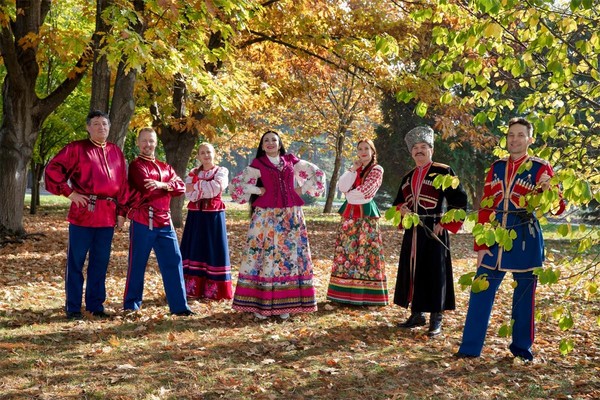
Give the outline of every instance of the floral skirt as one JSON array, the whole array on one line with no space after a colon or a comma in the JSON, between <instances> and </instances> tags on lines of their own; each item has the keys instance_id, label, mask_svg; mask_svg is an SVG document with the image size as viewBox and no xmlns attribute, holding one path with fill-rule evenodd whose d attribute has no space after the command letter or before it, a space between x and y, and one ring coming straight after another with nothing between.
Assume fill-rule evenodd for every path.
<instances>
[{"instance_id":1,"label":"floral skirt","mask_svg":"<svg viewBox=\"0 0 600 400\"><path fill-rule=\"evenodd\" d=\"M187 216L181 242L181 252L183 260L183 268L186 293L189 298L206 298L215 300L232 299L232 286L230 261L224 211L211 212L205 211L189 210Z\"/></svg>"},{"instance_id":2,"label":"floral skirt","mask_svg":"<svg viewBox=\"0 0 600 400\"><path fill-rule=\"evenodd\" d=\"M377 218L359 218L357 219L343 219L336 241L334 258L331 277L327 293L327 299L337 302L358 305L388 305L388 295L382 242Z\"/></svg>"},{"instance_id":3,"label":"floral skirt","mask_svg":"<svg viewBox=\"0 0 600 400\"><path fill-rule=\"evenodd\" d=\"M247 249L240 268L232 307L238 311L258 313L265 316L316 311L317 307L313 277L313 268L306 227L302 208L298 206L289 208L256 208L252 216L248 233Z\"/></svg>"}]
</instances>

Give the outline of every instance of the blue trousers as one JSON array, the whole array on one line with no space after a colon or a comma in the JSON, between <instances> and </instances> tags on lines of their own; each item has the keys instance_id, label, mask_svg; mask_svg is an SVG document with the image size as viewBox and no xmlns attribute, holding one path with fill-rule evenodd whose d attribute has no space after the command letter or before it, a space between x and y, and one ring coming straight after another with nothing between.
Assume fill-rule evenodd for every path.
<instances>
[{"instance_id":1,"label":"blue trousers","mask_svg":"<svg viewBox=\"0 0 600 400\"><path fill-rule=\"evenodd\" d=\"M183 276L182 259L175 231L171 226L150 229L145 225L131 220L130 229L130 243L128 269L124 298L124 310L139 310L142 303L145 271L151 250L154 250L162 278L167 300L171 313L177 313L189 310L187 302Z\"/></svg>"},{"instance_id":2,"label":"blue trousers","mask_svg":"<svg viewBox=\"0 0 600 400\"><path fill-rule=\"evenodd\" d=\"M83 272L83 267L89 252L87 272L87 281L85 295L85 307L88 312L99 312L104 310L103 304L106 299L106 293L105 280L110 256L112 239L114 234L114 227L99 228L78 226L70 223L69 228L69 239L65 277L66 302L65 306L66 312L81 312L84 279Z\"/></svg>"},{"instance_id":3,"label":"blue trousers","mask_svg":"<svg viewBox=\"0 0 600 400\"><path fill-rule=\"evenodd\" d=\"M518 283L513 293L512 306L512 318L514 322L512 333L512 342L509 348L513 355L529 360L533 360L533 354L531 348L534 340L535 322L534 324L535 291L538 277L533 274L531 270L526 272L513 272L513 279ZM491 270L480 266L477 271L477 275L488 274L487 279L490 284L489 288L479 293L470 293L469 305L459 352L467 355L480 356L483 347L486 334L496 293L506 273L505 271Z\"/></svg>"}]
</instances>

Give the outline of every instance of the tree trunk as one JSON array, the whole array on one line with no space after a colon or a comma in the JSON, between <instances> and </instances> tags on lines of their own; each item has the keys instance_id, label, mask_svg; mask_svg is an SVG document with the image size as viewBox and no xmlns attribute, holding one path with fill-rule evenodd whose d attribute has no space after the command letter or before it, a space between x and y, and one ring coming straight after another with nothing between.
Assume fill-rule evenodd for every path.
<instances>
[{"instance_id":1,"label":"tree trunk","mask_svg":"<svg viewBox=\"0 0 600 400\"><path fill-rule=\"evenodd\" d=\"M23 95L20 96L12 91L8 79L4 81L3 100L3 121L0 130L0 187L3 193L0 197L0 233L21 235L25 233L22 222L24 206L24 197L27 180L27 166L32 155L32 147L35 142L35 137L40 128L40 124L33 120L31 110L34 105L34 99Z\"/></svg>"},{"instance_id":2,"label":"tree trunk","mask_svg":"<svg viewBox=\"0 0 600 400\"><path fill-rule=\"evenodd\" d=\"M166 158L166 162L171 165L179 176L184 179L186 175L188 162L197 140L200 134L186 130L182 131L177 131L171 126L162 126L157 128L158 135L164 147ZM185 197L184 195L172 198L170 205L172 219L174 226L178 228L183 226L183 216L182 209L185 202Z\"/></svg>"},{"instance_id":3,"label":"tree trunk","mask_svg":"<svg viewBox=\"0 0 600 400\"><path fill-rule=\"evenodd\" d=\"M34 216L37 212L38 206L40 205L39 201L40 197L40 180L43 169L43 165L33 162L32 163L31 171L32 177L31 197L30 202L30 214Z\"/></svg>"},{"instance_id":4,"label":"tree trunk","mask_svg":"<svg viewBox=\"0 0 600 400\"><path fill-rule=\"evenodd\" d=\"M38 98L35 88L39 70L37 59L37 45L24 47L20 44L25 36L39 35L39 30L51 6L51 0L19 0L15 5L17 9L15 20L0 27L0 48L6 72L2 88L2 123L0 130L0 232L21 235L25 233L23 226L24 194L26 189L27 169L31 159L34 145L43 123L49 114L55 110L75 88L85 73L89 59L87 51L81 56L71 74L49 95L43 99Z\"/></svg>"},{"instance_id":5,"label":"tree trunk","mask_svg":"<svg viewBox=\"0 0 600 400\"><path fill-rule=\"evenodd\" d=\"M111 0L97 0L96 9L96 32L92 38L94 51L94 63L92 71L92 88L90 106L90 110L99 110L108 113L109 109L110 88L111 82L110 78L111 74L107 59L104 55L100 56L100 52L103 47L103 41L104 33L109 31L110 27L104 21L101 15L106 8L114 2Z\"/></svg>"},{"instance_id":6,"label":"tree trunk","mask_svg":"<svg viewBox=\"0 0 600 400\"><path fill-rule=\"evenodd\" d=\"M116 78L112 103L110 113L111 126L108 141L113 142L123 149L131 119L135 110L135 103L133 93L137 75L136 71L132 69L127 73L125 73L124 64L122 61L119 66Z\"/></svg>"},{"instance_id":7,"label":"tree trunk","mask_svg":"<svg viewBox=\"0 0 600 400\"><path fill-rule=\"evenodd\" d=\"M339 133L337 138L335 152L335 157L334 166L331 178L329 183L325 205L322 213L331 213L334 198L336 194L337 188L337 184L339 176L339 172L341 168L341 164L342 158L345 139L345 135L343 133Z\"/></svg>"},{"instance_id":8,"label":"tree trunk","mask_svg":"<svg viewBox=\"0 0 600 400\"><path fill-rule=\"evenodd\" d=\"M120 148L124 147L131 119L135 110L134 89L137 77L137 69L126 69L127 60L123 57L120 62L116 73L111 102L110 100L111 72L105 56L99 56L103 45L101 32L107 32L111 27L102 19L101 14L105 9L113 4L114 0L97 0L96 32L93 38L94 48L94 63L92 85L92 96L90 104L90 109L98 109L108 113L111 123L108 141L117 144ZM131 29L143 37L146 26L143 20L139 19L131 23ZM133 0L132 3L137 14L142 16L144 9L144 0Z\"/></svg>"}]
</instances>

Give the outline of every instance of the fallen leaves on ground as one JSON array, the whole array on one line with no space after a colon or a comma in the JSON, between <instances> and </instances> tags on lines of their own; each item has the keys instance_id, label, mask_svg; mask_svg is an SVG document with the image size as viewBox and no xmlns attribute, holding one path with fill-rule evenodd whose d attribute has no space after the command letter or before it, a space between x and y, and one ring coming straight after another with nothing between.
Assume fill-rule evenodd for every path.
<instances>
[{"instance_id":1,"label":"fallen leaves on ground","mask_svg":"<svg viewBox=\"0 0 600 400\"><path fill-rule=\"evenodd\" d=\"M121 310L126 272L128 233L116 231L107 282L108 298L106 305L113 318L105 320L86 314L81 322L64 319L64 272L67 231L64 213L56 212L24 217L27 232L41 233L32 240L9 244L0 249L0 398L12 399L29 398L50 399L85 398L110 399L398 399L414 398L535 399L557 398L590 399L600 397L600 334L596 321L600 312L597 300L577 297L574 293L568 301L578 317L575 328L564 333L550 317L539 321L535 346L537 357L533 363L524 363L509 356L509 339L497 336L498 329L510 316L511 295L510 278L503 284L497 298L483 356L478 359L453 359L460 341L469 293L457 288L457 310L445 314L443 336L431 340L426 334L426 327L406 331L395 326L409 315L407 311L392 305L385 307L351 307L325 301L338 218L314 218L318 212L306 211L320 311L283 320L275 318L257 322L251 315L233 312L230 302L190 301L190 306L197 314L188 318L170 316L155 258L151 256L146 273L143 310L127 314ZM451 237L455 279L473 269L475 260L470 234L462 233ZM402 233L390 226L382 225L388 283L392 299ZM239 218L227 221L234 281L245 243L248 220ZM561 290L539 286L538 301L540 311L549 310ZM565 337L575 341L575 350L565 358L559 354L558 342ZM560 249L560 241L549 244Z\"/></svg>"}]
</instances>

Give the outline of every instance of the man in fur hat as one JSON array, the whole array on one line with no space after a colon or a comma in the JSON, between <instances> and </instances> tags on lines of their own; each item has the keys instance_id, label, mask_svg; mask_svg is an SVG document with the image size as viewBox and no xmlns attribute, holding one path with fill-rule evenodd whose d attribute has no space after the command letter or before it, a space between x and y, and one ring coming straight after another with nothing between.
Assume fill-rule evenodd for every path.
<instances>
[{"instance_id":1,"label":"man in fur hat","mask_svg":"<svg viewBox=\"0 0 600 400\"><path fill-rule=\"evenodd\" d=\"M467 208L467 196L461 185L456 188L449 187L444 190L434 187L433 182L437 175L456 175L449 166L431 161L434 150L434 132L429 126L420 126L409 131L405 137L406 144L417 166L404 176L396 198L393 203L401 213L403 217L411 213L419 215L420 223L405 231L401 248L394 300L395 304L405 308L411 307L410 317L398 326L402 328L411 328L426 325L426 312L430 313L428 336L438 336L441 332L443 311L455 309L455 302L448 230L456 234L462 225L461 221L446 223L441 223L445 205L448 209Z\"/></svg>"}]
</instances>

